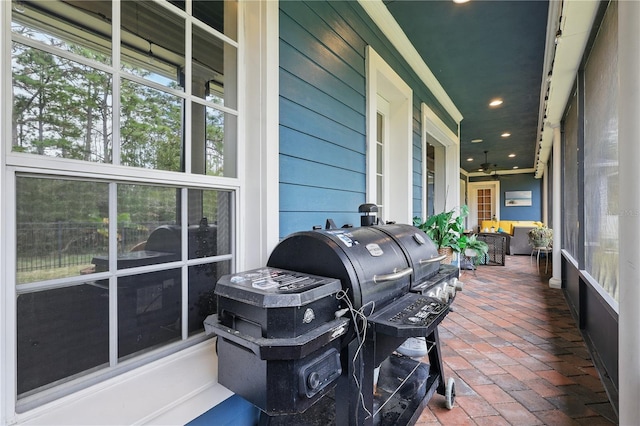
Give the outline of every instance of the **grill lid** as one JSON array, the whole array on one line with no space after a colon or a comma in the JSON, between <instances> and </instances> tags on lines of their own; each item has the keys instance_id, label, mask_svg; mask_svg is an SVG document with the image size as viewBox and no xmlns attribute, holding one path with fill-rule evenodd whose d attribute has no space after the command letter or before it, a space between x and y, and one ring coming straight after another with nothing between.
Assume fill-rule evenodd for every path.
<instances>
[{"instance_id":1,"label":"grill lid","mask_svg":"<svg viewBox=\"0 0 640 426\"><path fill-rule=\"evenodd\" d=\"M217 283L215 291L216 295L263 308L273 308L302 307L312 302L334 294L341 289L340 283L335 279L305 274L298 272L272 268L260 268L236 274L222 276Z\"/></svg>"},{"instance_id":2,"label":"grill lid","mask_svg":"<svg viewBox=\"0 0 640 426\"><path fill-rule=\"evenodd\" d=\"M422 231L414 226L403 224L387 224L389 225L376 226L376 228L387 234L396 241L407 258L409 265L413 269L412 282L412 287L437 274L440 266L440 261L444 259L444 256L439 256L435 243Z\"/></svg>"},{"instance_id":3,"label":"grill lid","mask_svg":"<svg viewBox=\"0 0 640 426\"><path fill-rule=\"evenodd\" d=\"M298 232L287 237L276 246L271 255L267 264L269 266L340 279L343 287L356 309L373 301L372 305L381 306L408 292L411 285L413 267L404 251L421 251L416 248L423 248L423 253L415 255L417 259L423 258L427 259L435 257L437 251L426 235L421 235L418 229L409 225L405 228L398 225L385 232L381 230L389 225L353 228ZM411 238L409 228L418 233L417 239L425 239L424 244L418 244L415 240L409 248L401 248L400 240L390 236L396 232L403 234L403 238ZM431 247L434 253L428 254ZM436 263L434 273L438 272ZM424 267L420 266L421 272Z\"/></svg>"}]
</instances>

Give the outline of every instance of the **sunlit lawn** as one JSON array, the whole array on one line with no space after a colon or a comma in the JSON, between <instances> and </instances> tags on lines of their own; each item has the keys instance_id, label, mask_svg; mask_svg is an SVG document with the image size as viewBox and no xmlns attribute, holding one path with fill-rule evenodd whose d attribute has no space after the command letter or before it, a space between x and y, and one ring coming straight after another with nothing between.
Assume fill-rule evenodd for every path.
<instances>
[{"instance_id":1,"label":"sunlit lawn","mask_svg":"<svg viewBox=\"0 0 640 426\"><path fill-rule=\"evenodd\" d=\"M41 269L34 269L30 271L18 271L16 275L16 280L18 284L21 284L56 279L81 275L81 271L87 271L94 266L88 262L87 263L58 267L45 267ZM60 263L65 264L64 260ZM20 260L18 263L20 269Z\"/></svg>"}]
</instances>

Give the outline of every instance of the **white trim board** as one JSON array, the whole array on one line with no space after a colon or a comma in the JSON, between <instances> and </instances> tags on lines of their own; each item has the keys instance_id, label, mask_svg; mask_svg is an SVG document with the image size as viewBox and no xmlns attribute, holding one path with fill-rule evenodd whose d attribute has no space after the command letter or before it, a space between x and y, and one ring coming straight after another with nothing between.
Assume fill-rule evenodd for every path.
<instances>
[{"instance_id":1,"label":"white trim board","mask_svg":"<svg viewBox=\"0 0 640 426\"><path fill-rule=\"evenodd\" d=\"M420 78L425 85L433 94L438 101L445 109L450 116L458 123L463 119L462 115L430 69L425 63L417 51L381 0L358 0L359 3L379 28L403 57Z\"/></svg>"}]
</instances>

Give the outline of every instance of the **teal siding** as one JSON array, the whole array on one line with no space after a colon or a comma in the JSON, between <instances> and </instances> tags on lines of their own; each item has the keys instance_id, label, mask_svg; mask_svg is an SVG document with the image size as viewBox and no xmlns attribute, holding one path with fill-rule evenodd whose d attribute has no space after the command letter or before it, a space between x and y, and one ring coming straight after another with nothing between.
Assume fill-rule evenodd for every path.
<instances>
[{"instance_id":1,"label":"teal siding","mask_svg":"<svg viewBox=\"0 0 640 426\"><path fill-rule=\"evenodd\" d=\"M280 238L291 233L324 225L327 218L332 218L339 227L345 224L359 225L358 206L366 201L366 109L365 49L369 44L387 61L414 91L413 108L413 210L415 215L420 215L421 197L421 102L427 103L453 131L457 130L457 124L443 109L357 3L352 1L281 1L280 9Z\"/></svg>"},{"instance_id":2,"label":"teal siding","mask_svg":"<svg viewBox=\"0 0 640 426\"><path fill-rule=\"evenodd\" d=\"M318 189L330 189L358 193L364 185L365 175L360 172L333 166L321 163L315 161L281 155L280 160L280 183ZM280 207L286 207L283 202ZM325 206L325 208L331 208L331 206Z\"/></svg>"}]
</instances>

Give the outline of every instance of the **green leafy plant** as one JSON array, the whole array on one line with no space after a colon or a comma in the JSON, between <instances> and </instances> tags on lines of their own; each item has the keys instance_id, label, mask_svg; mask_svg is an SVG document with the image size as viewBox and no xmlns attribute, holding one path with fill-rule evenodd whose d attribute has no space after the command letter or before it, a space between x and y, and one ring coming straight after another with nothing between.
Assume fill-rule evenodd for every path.
<instances>
[{"instance_id":1,"label":"green leafy plant","mask_svg":"<svg viewBox=\"0 0 640 426\"><path fill-rule=\"evenodd\" d=\"M415 217L413 221L415 226L425 232L436 245L438 249L441 249L449 247L456 251L460 251L459 241L464 231L464 220L469 211L467 205L460 206L459 212L456 216L456 209L430 216L424 223L420 218Z\"/></svg>"},{"instance_id":2,"label":"green leafy plant","mask_svg":"<svg viewBox=\"0 0 640 426\"><path fill-rule=\"evenodd\" d=\"M534 247L548 247L551 245L553 238L553 230L545 226L532 228L528 233L529 243Z\"/></svg>"}]
</instances>

